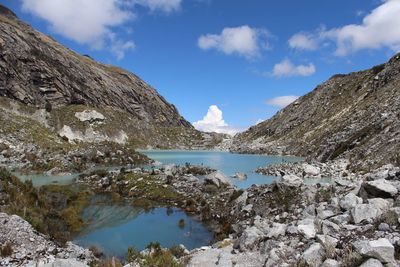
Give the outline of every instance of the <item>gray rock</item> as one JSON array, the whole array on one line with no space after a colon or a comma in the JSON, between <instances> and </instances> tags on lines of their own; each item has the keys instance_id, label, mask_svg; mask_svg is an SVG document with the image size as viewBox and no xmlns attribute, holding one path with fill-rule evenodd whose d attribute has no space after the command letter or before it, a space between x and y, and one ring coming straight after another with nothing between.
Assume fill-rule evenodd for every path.
<instances>
[{"instance_id":1,"label":"gray rock","mask_svg":"<svg viewBox=\"0 0 400 267\"><path fill-rule=\"evenodd\" d=\"M303 179L295 175L291 174L287 175L285 175L281 178L281 182L290 186L299 186L303 184L304 183Z\"/></svg>"},{"instance_id":2,"label":"gray rock","mask_svg":"<svg viewBox=\"0 0 400 267\"><path fill-rule=\"evenodd\" d=\"M253 226L246 229L241 236L238 241L239 243L239 247L241 251L252 250L258 245L264 235L262 231L260 231L257 227Z\"/></svg>"},{"instance_id":3,"label":"gray rock","mask_svg":"<svg viewBox=\"0 0 400 267\"><path fill-rule=\"evenodd\" d=\"M383 267L383 265L380 261L376 259L371 258L369 259L359 266L360 267Z\"/></svg>"},{"instance_id":4,"label":"gray rock","mask_svg":"<svg viewBox=\"0 0 400 267\"><path fill-rule=\"evenodd\" d=\"M247 174L240 172L236 172L234 176L232 177L237 179L239 179L237 180L243 181L247 179Z\"/></svg>"},{"instance_id":5,"label":"gray rock","mask_svg":"<svg viewBox=\"0 0 400 267\"><path fill-rule=\"evenodd\" d=\"M298 232L302 234L307 238L310 239L315 237L316 233L316 231L313 219L305 219L298 222L298 224L297 229L298 227Z\"/></svg>"},{"instance_id":6,"label":"gray rock","mask_svg":"<svg viewBox=\"0 0 400 267\"><path fill-rule=\"evenodd\" d=\"M378 180L370 181L363 184L362 186L369 198L371 197L386 198L390 198L396 195L398 192L397 188L393 186L390 182L384 179L380 179Z\"/></svg>"},{"instance_id":7,"label":"gray rock","mask_svg":"<svg viewBox=\"0 0 400 267\"><path fill-rule=\"evenodd\" d=\"M325 252L321 244L317 243L313 243L303 254L302 257L306 262L309 266L313 267L317 267L321 265L325 258Z\"/></svg>"},{"instance_id":8,"label":"gray rock","mask_svg":"<svg viewBox=\"0 0 400 267\"><path fill-rule=\"evenodd\" d=\"M302 167L303 167L304 173L308 176L318 176L320 173L320 168L316 167L312 165L304 163Z\"/></svg>"},{"instance_id":9,"label":"gray rock","mask_svg":"<svg viewBox=\"0 0 400 267\"><path fill-rule=\"evenodd\" d=\"M231 185L231 183L228 177L223 174L222 172L218 171L217 171L210 174L206 175L204 180L206 184L207 183L212 184L218 186L216 187L220 187L223 185Z\"/></svg>"},{"instance_id":10,"label":"gray rock","mask_svg":"<svg viewBox=\"0 0 400 267\"><path fill-rule=\"evenodd\" d=\"M341 230L340 226L336 224L333 222L326 220L325 219L322 223L322 230L323 234L328 235L335 236L339 235L339 234Z\"/></svg>"},{"instance_id":11,"label":"gray rock","mask_svg":"<svg viewBox=\"0 0 400 267\"><path fill-rule=\"evenodd\" d=\"M384 263L393 263L395 262L394 257L394 246L390 243L388 239L384 238L379 238L381 239L369 241L365 240L366 241L360 241L353 243L354 246L357 252L361 255L367 257L372 257L377 259Z\"/></svg>"},{"instance_id":12,"label":"gray rock","mask_svg":"<svg viewBox=\"0 0 400 267\"><path fill-rule=\"evenodd\" d=\"M364 221L367 221L371 223L372 221L376 219L382 215L382 211L374 206L375 205L367 204L360 204L351 210L352 220L355 224L358 224Z\"/></svg>"},{"instance_id":13,"label":"gray rock","mask_svg":"<svg viewBox=\"0 0 400 267\"><path fill-rule=\"evenodd\" d=\"M285 234L287 227L287 225L279 223L273 223L272 227L268 229L267 237L272 238L276 238Z\"/></svg>"},{"instance_id":14,"label":"gray rock","mask_svg":"<svg viewBox=\"0 0 400 267\"><path fill-rule=\"evenodd\" d=\"M341 198L339 202L340 208L342 208L344 210L349 210L353 208L358 204L362 204L363 202L362 198L361 198L357 196L353 193L350 193Z\"/></svg>"},{"instance_id":15,"label":"gray rock","mask_svg":"<svg viewBox=\"0 0 400 267\"><path fill-rule=\"evenodd\" d=\"M321 244L326 248L327 247L331 247L336 248L337 245L339 240L331 236L327 235L317 235L317 241Z\"/></svg>"},{"instance_id":16,"label":"gray rock","mask_svg":"<svg viewBox=\"0 0 400 267\"><path fill-rule=\"evenodd\" d=\"M321 266L322 267L340 267L340 263L338 261L331 259L326 259Z\"/></svg>"},{"instance_id":17,"label":"gray rock","mask_svg":"<svg viewBox=\"0 0 400 267\"><path fill-rule=\"evenodd\" d=\"M75 113L75 117L79 119L80 121L85 122L87 122L86 121L91 123L96 122L100 122L105 120L105 119L104 115L100 113L95 110L83 110L85 111Z\"/></svg>"}]
</instances>

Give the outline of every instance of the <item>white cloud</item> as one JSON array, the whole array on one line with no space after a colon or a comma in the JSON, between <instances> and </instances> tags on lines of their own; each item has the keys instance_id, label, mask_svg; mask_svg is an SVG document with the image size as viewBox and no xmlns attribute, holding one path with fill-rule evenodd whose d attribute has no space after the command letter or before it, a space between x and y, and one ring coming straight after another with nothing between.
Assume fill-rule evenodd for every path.
<instances>
[{"instance_id":1,"label":"white cloud","mask_svg":"<svg viewBox=\"0 0 400 267\"><path fill-rule=\"evenodd\" d=\"M94 48L102 48L112 32L111 28L122 24L135 17L131 12L127 11L124 7L123 1L119 0L66 0L22 0L22 6L23 10L31 13L45 20L50 24L51 30L65 37L82 44L87 44Z\"/></svg>"},{"instance_id":2,"label":"white cloud","mask_svg":"<svg viewBox=\"0 0 400 267\"><path fill-rule=\"evenodd\" d=\"M123 59L127 50L130 50L135 48L135 43L132 41L126 41L126 42L119 40L113 40L110 47L111 51L116 57L119 60Z\"/></svg>"},{"instance_id":3,"label":"white cloud","mask_svg":"<svg viewBox=\"0 0 400 267\"><path fill-rule=\"evenodd\" d=\"M304 50L316 50L318 47L318 42L319 42L312 34L306 33L297 33L290 38L288 42L290 47L295 49Z\"/></svg>"},{"instance_id":4,"label":"white cloud","mask_svg":"<svg viewBox=\"0 0 400 267\"><path fill-rule=\"evenodd\" d=\"M159 10L163 11L167 13L171 13L171 12L179 10L181 7L182 0L134 0L134 2L140 5L147 7L152 11Z\"/></svg>"},{"instance_id":5,"label":"white cloud","mask_svg":"<svg viewBox=\"0 0 400 267\"><path fill-rule=\"evenodd\" d=\"M270 99L269 99L265 102L270 105L276 106L282 108L286 107L287 106L298 99L299 97L300 96L289 95L287 96L283 96L277 97Z\"/></svg>"},{"instance_id":6,"label":"white cloud","mask_svg":"<svg viewBox=\"0 0 400 267\"><path fill-rule=\"evenodd\" d=\"M116 33L115 28L123 25L135 18L134 9L135 5L140 5L150 9L151 11L160 10L167 13L178 10L180 7L182 0L22 0L22 10L43 19L49 23L50 30L60 35L69 39L88 46L93 49L107 49L119 59L123 58L127 50L134 49L135 45L133 41L120 39Z\"/></svg>"},{"instance_id":7,"label":"white cloud","mask_svg":"<svg viewBox=\"0 0 400 267\"><path fill-rule=\"evenodd\" d=\"M297 66L292 63L289 59L284 59L284 60L274 66L272 73L272 76L279 77L303 76L309 76L315 73L316 71L316 67L311 63L307 65L299 65Z\"/></svg>"},{"instance_id":8,"label":"white cloud","mask_svg":"<svg viewBox=\"0 0 400 267\"><path fill-rule=\"evenodd\" d=\"M220 34L208 34L200 36L198 40L198 46L204 50L215 49L228 55L237 54L250 58L259 57L261 49L268 49L269 47L268 40L269 34L265 29L260 29L252 28L246 25L234 28L224 28Z\"/></svg>"},{"instance_id":9,"label":"white cloud","mask_svg":"<svg viewBox=\"0 0 400 267\"><path fill-rule=\"evenodd\" d=\"M321 28L314 33L298 33L292 36L289 41L289 46L293 48L314 50L314 47L318 47L321 42L332 42L336 44L336 49L335 54L338 56L343 56L365 49L375 49L388 48L396 52L400 51L400 0L384 0L381 5L374 9L368 14L357 12L357 16L365 16L360 24L351 24L336 28L330 29Z\"/></svg>"},{"instance_id":10,"label":"white cloud","mask_svg":"<svg viewBox=\"0 0 400 267\"><path fill-rule=\"evenodd\" d=\"M337 45L336 55L342 56L364 49L379 49L384 47L388 47L396 52L400 50L400 33L399 29L400 25L400 0L386 0L385 2L363 18L362 24L351 24L343 27L330 30L323 33L323 37L333 39Z\"/></svg>"},{"instance_id":11,"label":"white cloud","mask_svg":"<svg viewBox=\"0 0 400 267\"><path fill-rule=\"evenodd\" d=\"M193 126L198 130L206 132L210 132L223 133L231 135L233 135L239 132L240 130L229 126L224 120L222 111L215 105L211 105L208 110L207 114L203 117L203 119L193 123Z\"/></svg>"}]
</instances>

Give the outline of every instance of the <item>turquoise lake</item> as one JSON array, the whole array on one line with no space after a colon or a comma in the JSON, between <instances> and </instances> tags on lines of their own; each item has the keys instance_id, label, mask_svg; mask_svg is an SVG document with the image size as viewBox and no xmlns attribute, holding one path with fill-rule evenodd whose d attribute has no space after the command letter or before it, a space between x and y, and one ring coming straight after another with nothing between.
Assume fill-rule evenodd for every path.
<instances>
[{"instance_id":1,"label":"turquoise lake","mask_svg":"<svg viewBox=\"0 0 400 267\"><path fill-rule=\"evenodd\" d=\"M139 250L143 250L151 242L158 242L164 247L170 247L176 245L182 244L189 249L208 245L212 238L212 233L198 221L194 218L189 216L184 212L175 208L157 208L146 211L142 209L135 208L128 204L106 204L102 202L93 202L83 211L83 218L87 225L79 236L75 238L74 243L86 247L94 245L109 256L116 256L120 258L124 258L129 247L133 247ZM181 219L185 220L185 226L179 225Z\"/></svg>"},{"instance_id":2,"label":"turquoise lake","mask_svg":"<svg viewBox=\"0 0 400 267\"><path fill-rule=\"evenodd\" d=\"M191 151L169 150L141 150L140 152L146 155L150 158L163 164L169 164L184 165L185 163L189 163L193 165L204 165L221 171L227 176L232 176L237 172L242 172L246 174L248 178L244 181L240 181L237 179L231 178L232 183L239 188L247 188L254 184L256 185L269 184L278 179L277 177L261 175L253 172L259 167L285 162L295 162L303 159L298 157L254 155L246 154L236 154L227 152L215 151Z\"/></svg>"},{"instance_id":3,"label":"turquoise lake","mask_svg":"<svg viewBox=\"0 0 400 267\"><path fill-rule=\"evenodd\" d=\"M89 206L85 208L82 215L86 225L83 230L73 241L79 245L86 247L95 246L109 256L116 256L123 259L130 246L142 251L150 242L159 242L164 248L182 244L191 249L208 245L212 238L212 233L195 218L189 216L180 209L163 207L150 210L144 210L133 207L128 203L117 204L112 203L101 195L97 195L92 200ZM239 188L246 188L252 185L269 184L280 178L261 175L254 172L256 168L273 164L285 162L293 162L302 160L301 158L293 157L236 154L216 151L178 151L145 150L140 151L152 159L163 164L185 165L187 163L194 165L203 165L219 170L229 177L238 172L247 174L248 179L241 181L230 177L232 183ZM70 184L80 174L73 174L61 176L31 175L17 175L23 180L31 180L35 186L55 183L60 184ZM178 223L182 218L186 224L181 228ZM115 167L110 169L117 169L121 167Z\"/></svg>"}]
</instances>

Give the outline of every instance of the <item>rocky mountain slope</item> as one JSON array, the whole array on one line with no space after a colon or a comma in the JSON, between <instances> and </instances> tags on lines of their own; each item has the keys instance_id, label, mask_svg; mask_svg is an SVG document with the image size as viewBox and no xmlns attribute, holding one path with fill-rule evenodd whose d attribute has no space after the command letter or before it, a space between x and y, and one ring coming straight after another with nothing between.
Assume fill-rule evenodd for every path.
<instances>
[{"instance_id":1,"label":"rocky mountain slope","mask_svg":"<svg viewBox=\"0 0 400 267\"><path fill-rule=\"evenodd\" d=\"M33 119L56 134L62 136L70 141L97 142L107 141L132 144L136 147L173 147L184 146L189 147L203 141L201 134L179 114L175 106L169 103L150 86L134 74L116 67L97 62L89 57L80 55L66 48L51 38L35 30L30 26L17 18L14 13L4 6L0 6L0 95L2 99L0 107L8 114L7 120L12 122L17 121L22 117Z\"/></svg>"},{"instance_id":2,"label":"rocky mountain slope","mask_svg":"<svg viewBox=\"0 0 400 267\"><path fill-rule=\"evenodd\" d=\"M390 163L400 165L400 53L392 58L385 64L380 65L368 70L342 75L336 75L278 113L274 117L255 126L236 137L231 148L233 151L259 153L288 154L303 156L323 161L339 158L350 158L352 169L363 171Z\"/></svg>"}]
</instances>

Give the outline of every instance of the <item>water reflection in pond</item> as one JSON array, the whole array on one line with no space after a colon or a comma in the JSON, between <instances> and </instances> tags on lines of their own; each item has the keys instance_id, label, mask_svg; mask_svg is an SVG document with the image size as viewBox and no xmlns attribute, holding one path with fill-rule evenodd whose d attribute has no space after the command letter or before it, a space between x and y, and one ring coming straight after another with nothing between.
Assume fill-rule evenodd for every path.
<instances>
[{"instance_id":1,"label":"water reflection in pond","mask_svg":"<svg viewBox=\"0 0 400 267\"><path fill-rule=\"evenodd\" d=\"M113 255L123 258L129 247L134 247L140 250L144 249L150 242L158 242L164 247L170 247L176 245L183 244L189 249L207 245L212 238L212 233L197 220L189 216L181 210L176 208L157 208L146 211L140 208L135 208L126 203L116 204L105 203L102 198L97 198L83 211L83 217L87 225L80 234L73 242L83 246L88 247L93 245L97 247L107 255Z\"/></svg>"}]
</instances>

